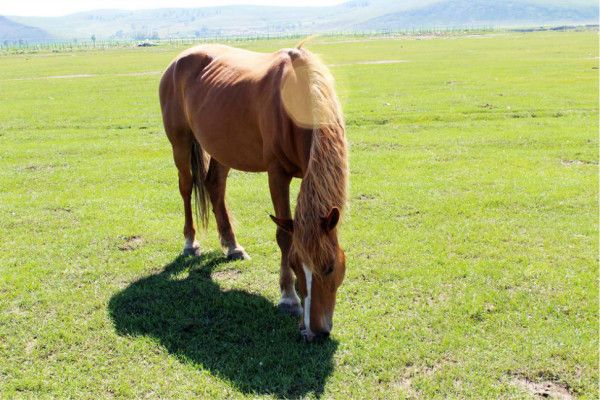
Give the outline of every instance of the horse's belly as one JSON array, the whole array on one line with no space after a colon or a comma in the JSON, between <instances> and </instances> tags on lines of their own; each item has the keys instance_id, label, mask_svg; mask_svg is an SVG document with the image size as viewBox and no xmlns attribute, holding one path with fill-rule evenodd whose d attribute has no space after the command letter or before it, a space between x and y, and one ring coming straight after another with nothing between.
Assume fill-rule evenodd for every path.
<instances>
[{"instance_id":1,"label":"horse's belly","mask_svg":"<svg viewBox=\"0 0 600 400\"><path fill-rule=\"evenodd\" d=\"M222 164L238 170L254 172L266 171L266 167L263 157L263 140L258 122L259 118L258 113L263 103L257 87L249 82L228 82L227 68L221 77L208 71L199 85L195 87L196 91L188 97L188 110L195 110L190 117L192 129L204 150ZM226 83L217 84L222 81Z\"/></svg>"},{"instance_id":2,"label":"horse's belly","mask_svg":"<svg viewBox=\"0 0 600 400\"><path fill-rule=\"evenodd\" d=\"M219 126L215 125L200 126L194 133L201 146L210 156L214 158L222 164L237 170L252 172L261 172L267 170L263 157L263 153L262 142L260 132L255 132L246 128L237 127L232 129L228 125L224 120Z\"/></svg>"}]
</instances>

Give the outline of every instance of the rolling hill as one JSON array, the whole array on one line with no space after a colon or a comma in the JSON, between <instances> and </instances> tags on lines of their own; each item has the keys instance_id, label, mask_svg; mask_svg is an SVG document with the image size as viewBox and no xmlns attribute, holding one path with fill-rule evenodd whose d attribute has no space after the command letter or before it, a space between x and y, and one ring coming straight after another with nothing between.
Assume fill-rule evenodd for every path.
<instances>
[{"instance_id":1,"label":"rolling hill","mask_svg":"<svg viewBox=\"0 0 600 400\"><path fill-rule=\"evenodd\" d=\"M449 0L414 9L395 13L386 14L356 25L358 29L376 30L397 27L409 28L414 27L431 27L498 25L504 26L519 25L582 23L597 23L598 17L598 6L529 3L521 1L471 0Z\"/></svg>"},{"instance_id":2,"label":"rolling hill","mask_svg":"<svg viewBox=\"0 0 600 400\"><path fill-rule=\"evenodd\" d=\"M57 38L68 39L88 39L93 35L102 39L132 39L250 35L281 34L377 30L393 30L417 27L475 26L490 25L498 26L537 25L560 23L598 23L598 4L589 0L527 0L523 1L465 0L409 0L401 2L392 0L354 0L336 6L316 7L230 6L208 7L188 9L174 8L129 11L119 10L98 10L57 17L8 17L14 25L13 29L0 30L0 40L31 37L27 30L19 29L22 24L42 30Z\"/></svg>"},{"instance_id":3,"label":"rolling hill","mask_svg":"<svg viewBox=\"0 0 600 400\"><path fill-rule=\"evenodd\" d=\"M39 28L26 25L16 22L2 16L0 16L0 43L5 41L12 42L21 40L28 41L44 41L52 39L51 35Z\"/></svg>"}]
</instances>

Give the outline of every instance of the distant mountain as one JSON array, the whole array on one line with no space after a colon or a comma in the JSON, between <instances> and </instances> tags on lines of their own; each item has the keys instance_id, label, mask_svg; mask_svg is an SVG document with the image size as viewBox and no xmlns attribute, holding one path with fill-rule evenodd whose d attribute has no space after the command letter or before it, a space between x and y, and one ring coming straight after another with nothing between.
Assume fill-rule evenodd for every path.
<instances>
[{"instance_id":1,"label":"distant mountain","mask_svg":"<svg viewBox=\"0 0 600 400\"><path fill-rule=\"evenodd\" d=\"M484 25L504 26L549 24L558 22L581 23L598 22L598 6L595 0L406 0L354 0L336 6L316 7L221 6L189 9L175 8L131 11L115 10L99 10L58 17L8 17L15 23L36 27L58 38L67 39L88 39L93 35L99 39L134 39L251 35L309 33L388 29L393 30L417 27L471 26ZM16 29L12 30L0 30L0 40L23 36L27 32Z\"/></svg>"},{"instance_id":2,"label":"distant mountain","mask_svg":"<svg viewBox=\"0 0 600 400\"><path fill-rule=\"evenodd\" d=\"M31 42L40 41L45 41L51 39L50 35L42 29L18 23L6 18L7 17L0 16L0 42L8 41L9 42L14 42L20 40Z\"/></svg>"},{"instance_id":3,"label":"distant mountain","mask_svg":"<svg viewBox=\"0 0 600 400\"><path fill-rule=\"evenodd\" d=\"M447 0L416 9L387 14L356 25L357 29L377 30L384 29L422 27L448 27L493 25L498 26L562 23L598 23L598 17L599 9L597 5L593 6L558 4L550 4L530 3L522 1L474 0Z\"/></svg>"},{"instance_id":4,"label":"distant mountain","mask_svg":"<svg viewBox=\"0 0 600 400\"><path fill-rule=\"evenodd\" d=\"M161 37L199 37L221 35L257 35L335 31L352 29L354 25L385 14L401 11L423 4L430 4L439 0L409 0L401 2L390 0L353 0L337 6L319 7L227 6L195 8L191 9L173 8L129 11L119 10L98 10L73 14L59 17L10 17L13 21L42 28L60 38L90 38L92 34L99 38L123 39Z\"/></svg>"}]
</instances>

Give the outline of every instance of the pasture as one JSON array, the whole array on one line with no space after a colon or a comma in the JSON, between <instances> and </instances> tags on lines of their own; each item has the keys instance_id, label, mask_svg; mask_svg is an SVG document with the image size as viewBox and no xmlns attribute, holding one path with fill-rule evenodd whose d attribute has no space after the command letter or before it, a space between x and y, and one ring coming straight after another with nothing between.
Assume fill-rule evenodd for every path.
<instances>
[{"instance_id":1,"label":"pasture","mask_svg":"<svg viewBox=\"0 0 600 400\"><path fill-rule=\"evenodd\" d=\"M348 258L346 279L339 292L331 340L309 345L300 341L296 319L277 314L279 258L266 175L232 172L228 184L228 203L237 220L235 233L253 260L228 263L221 254L214 220L201 238L203 257L181 257L183 213L170 146L163 132L157 95L160 73L182 48L165 47L0 56L0 398L9 398L431 398L532 398L546 391L565 398L597 398L598 386L598 34L591 32L502 33L479 36L387 39L319 38L306 45L330 64L344 108L350 145L351 181L350 208L339 233ZM289 40L242 42L242 47L266 52L295 45Z\"/></svg>"}]
</instances>

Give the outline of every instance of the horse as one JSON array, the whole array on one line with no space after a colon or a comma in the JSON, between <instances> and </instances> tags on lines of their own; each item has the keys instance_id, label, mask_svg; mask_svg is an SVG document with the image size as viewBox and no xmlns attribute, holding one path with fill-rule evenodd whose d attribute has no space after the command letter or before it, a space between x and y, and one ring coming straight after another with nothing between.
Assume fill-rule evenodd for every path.
<instances>
[{"instance_id":1,"label":"horse","mask_svg":"<svg viewBox=\"0 0 600 400\"><path fill-rule=\"evenodd\" d=\"M248 172L267 172L269 188L275 214L270 216L276 225L276 240L281 251L280 280L281 299L277 307L283 312L300 317L300 332L305 341L328 337L333 327L332 321L337 291L345 276L345 255L338 241L338 225L346 208L349 174L347 144L343 114L336 94L332 75L319 58L301 45L269 53L261 53L215 44L207 44L193 47L181 53L170 64L160 80L159 95L165 132L172 147L184 209L184 254L200 255L192 209L192 194L195 200L198 220L207 227L209 202L214 213L222 247L229 259L249 259L248 254L236 239L225 200L226 182L230 168ZM293 220L289 200L289 186L293 177L302 179ZM302 299L296 294L294 274Z\"/></svg>"}]
</instances>

